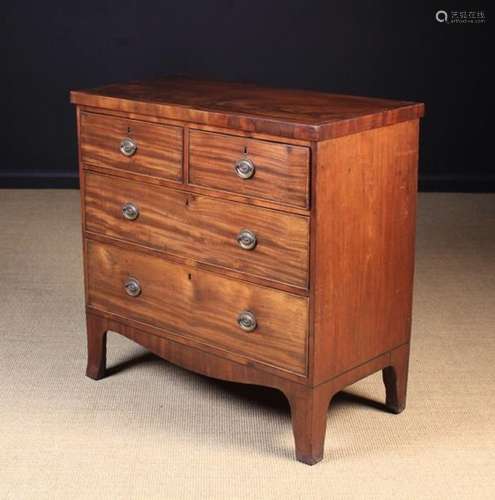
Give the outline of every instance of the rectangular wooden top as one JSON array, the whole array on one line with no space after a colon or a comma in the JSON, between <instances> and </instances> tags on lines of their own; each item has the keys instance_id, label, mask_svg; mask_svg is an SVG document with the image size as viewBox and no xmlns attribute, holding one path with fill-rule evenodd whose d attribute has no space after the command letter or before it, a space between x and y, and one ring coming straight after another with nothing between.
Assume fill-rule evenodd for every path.
<instances>
[{"instance_id":1,"label":"rectangular wooden top","mask_svg":"<svg viewBox=\"0 0 495 500\"><path fill-rule=\"evenodd\" d=\"M71 91L71 102L80 105L160 117L169 119L267 134L301 140L318 141L351 134L366 130L422 117L424 113L424 107L422 103L350 96L303 90L278 89L247 84L197 80L180 77L168 77L152 81L137 81L121 84L112 84L89 90Z\"/></svg>"}]
</instances>

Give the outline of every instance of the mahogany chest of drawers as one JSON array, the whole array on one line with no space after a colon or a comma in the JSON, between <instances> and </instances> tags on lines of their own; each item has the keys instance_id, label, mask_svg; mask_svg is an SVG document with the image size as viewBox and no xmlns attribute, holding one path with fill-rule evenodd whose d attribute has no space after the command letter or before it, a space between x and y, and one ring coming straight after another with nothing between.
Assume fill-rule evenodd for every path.
<instances>
[{"instance_id":1,"label":"mahogany chest of drawers","mask_svg":"<svg viewBox=\"0 0 495 500\"><path fill-rule=\"evenodd\" d=\"M273 387L283 391L290 403L297 459L311 465L322 459L328 405L334 393L377 370L383 370L387 407L398 414L405 406L411 319L419 120L423 113L423 104L175 78L149 82L134 82L71 93L71 101L77 105L83 232L88 351L87 375L97 380L105 375L106 332L112 330L132 339L163 358L201 374L227 380Z\"/></svg>"}]
</instances>

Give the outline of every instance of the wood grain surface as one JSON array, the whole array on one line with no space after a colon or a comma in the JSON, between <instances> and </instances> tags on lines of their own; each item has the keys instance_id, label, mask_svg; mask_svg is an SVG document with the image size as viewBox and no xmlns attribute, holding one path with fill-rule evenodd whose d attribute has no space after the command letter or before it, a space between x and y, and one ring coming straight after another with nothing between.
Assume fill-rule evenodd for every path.
<instances>
[{"instance_id":1,"label":"wood grain surface","mask_svg":"<svg viewBox=\"0 0 495 500\"><path fill-rule=\"evenodd\" d=\"M186 336L223 349L300 374L306 373L306 348L308 324L307 299L279 291L233 280L208 272L182 266L164 259L89 240L87 244L88 286L88 305ZM237 325L237 315L246 309L256 315L258 326L254 332L245 332ZM137 297L128 296L123 285L130 276L136 279L141 283L142 293Z\"/></svg>"},{"instance_id":2,"label":"wood grain surface","mask_svg":"<svg viewBox=\"0 0 495 500\"><path fill-rule=\"evenodd\" d=\"M413 280L418 148L418 120L318 143L316 155L317 160L313 214L314 231L312 235L312 286L314 343L312 359L314 383L319 383L392 349L408 342L410 337Z\"/></svg>"},{"instance_id":3,"label":"wood grain surface","mask_svg":"<svg viewBox=\"0 0 495 500\"><path fill-rule=\"evenodd\" d=\"M220 200L181 191L163 188L87 172L85 186L85 218L87 230L145 245L187 258L191 258L221 268L226 267L239 273L257 276L270 281L291 284L303 289L308 288L309 218ZM253 250L242 249L237 242L237 236L242 229L248 229L256 235L257 243ZM122 216L122 206L130 201L139 209L139 217L131 222Z\"/></svg>"},{"instance_id":4,"label":"wood grain surface","mask_svg":"<svg viewBox=\"0 0 495 500\"><path fill-rule=\"evenodd\" d=\"M182 181L183 141L183 128L155 124L91 113L81 113L80 138L81 162L118 168L127 171L150 175L174 181ZM127 157L120 152L120 142L127 136L137 143L137 151L133 156Z\"/></svg>"},{"instance_id":5,"label":"wood grain surface","mask_svg":"<svg viewBox=\"0 0 495 500\"><path fill-rule=\"evenodd\" d=\"M309 206L309 148L282 144L195 130L191 130L189 145L189 180L191 184L270 200L303 208ZM242 179L236 175L234 168L236 162L245 156L255 164L255 175L249 179Z\"/></svg>"},{"instance_id":6,"label":"wood grain surface","mask_svg":"<svg viewBox=\"0 0 495 500\"><path fill-rule=\"evenodd\" d=\"M137 81L121 84L113 84L93 89L71 92L71 101L76 104L125 112L164 117L169 119L267 134L295 139L319 141L418 118L424 115L424 105L420 103L325 93L306 90L278 89L248 84L199 80L176 77L169 77L150 81Z\"/></svg>"}]
</instances>

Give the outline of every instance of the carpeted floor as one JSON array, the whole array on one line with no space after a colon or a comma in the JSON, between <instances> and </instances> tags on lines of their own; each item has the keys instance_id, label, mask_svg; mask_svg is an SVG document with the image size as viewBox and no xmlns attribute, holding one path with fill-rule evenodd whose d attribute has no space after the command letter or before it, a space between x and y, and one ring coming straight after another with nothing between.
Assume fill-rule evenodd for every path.
<instances>
[{"instance_id":1,"label":"carpeted floor","mask_svg":"<svg viewBox=\"0 0 495 500\"><path fill-rule=\"evenodd\" d=\"M312 468L294 461L288 405L279 392L221 382L194 375L147 354L144 349L115 334L109 336L109 364L114 375L96 383L84 376L86 353L81 260L78 191L8 191L0 191L0 499L134 499L139 498L216 499L449 498L495 498L495 195L420 194L412 355L407 410L397 417L382 411L359 397L383 402L384 392L379 374L362 381L337 397L329 410L325 460Z\"/></svg>"}]
</instances>

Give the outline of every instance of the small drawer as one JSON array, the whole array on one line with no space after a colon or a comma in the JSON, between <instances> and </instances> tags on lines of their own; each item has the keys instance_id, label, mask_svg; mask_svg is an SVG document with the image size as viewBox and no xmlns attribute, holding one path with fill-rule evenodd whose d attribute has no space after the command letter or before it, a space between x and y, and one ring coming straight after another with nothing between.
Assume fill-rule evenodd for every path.
<instances>
[{"instance_id":1,"label":"small drawer","mask_svg":"<svg viewBox=\"0 0 495 500\"><path fill-rule=\"evenodd\" d=\"M119 168L119 169L175 181L182 181L183 141L183 129L179 127L160 125L108 116L83 112L80 120L80 143L81 159L83 163L94 164L99 166Z\"/></svg>"},{"instance_id":2,"label":"small drawer","mask_svg":"<svg viewBox=\"0 0 495 500\"><path fill-rule=\"evenodd\" d=\"M300 146L289 145L195 130L190 130L189 183L196 185L231 192L254 198L260 198L292 206L307 208L309 204L309 148Z\"/></svg>"},{"instance_id":3,"label":"small drawer","mask_svg":"<svg viewBox=\"0 0 495 500\"><path fill-rule=\"evenodd\" d=\"M209 272L183 266L158 257L89 240L87 240L87 268L88 306L157 327L202 343L299 374L306 374L306 349L308 326L308 299L272 289L237 281Z\"/></svg>"},{"instance_id":4,"label":"small drawer","mask_svg":"<svg viewBox=\"0 0 495 500\"><path fill-rule=\"evenodd\" d=\"M309 218L305 216L288 214L276 211L161 187L85 172L85 221L87 230L145 245L160 250L190 258L209 264L274 281L296 286L303 289L308 288Z\"/></svg>"}]
</instances>

